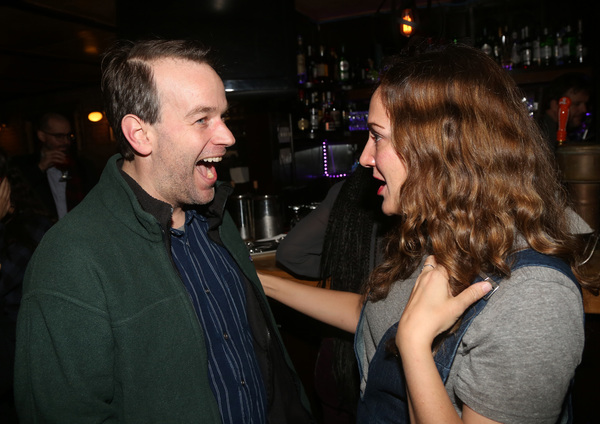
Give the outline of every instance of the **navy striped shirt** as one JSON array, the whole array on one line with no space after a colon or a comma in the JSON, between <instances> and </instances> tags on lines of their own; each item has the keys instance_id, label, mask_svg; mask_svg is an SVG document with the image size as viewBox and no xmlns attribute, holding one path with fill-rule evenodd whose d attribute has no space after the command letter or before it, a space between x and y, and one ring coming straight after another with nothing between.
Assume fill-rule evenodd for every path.
<instances>
[{"instance_id":1,"label":"navy striped shirt","mask_svg":"<svg viewBox=\"0 0 600 424\"><path fill-rule=\"evenodd\" d=\"M217 401L224 424L255 423L266 424L266 396L261 374L253 348L253 341L246 314L246 299L244 285L239 269L226 249L207 238L208 223L203 216L194 211L186 211L186 219L184 231L171 228L172 256L191 298L205 335L208 358L208 366L211 388Z\"/></svg>"}]
</instances>

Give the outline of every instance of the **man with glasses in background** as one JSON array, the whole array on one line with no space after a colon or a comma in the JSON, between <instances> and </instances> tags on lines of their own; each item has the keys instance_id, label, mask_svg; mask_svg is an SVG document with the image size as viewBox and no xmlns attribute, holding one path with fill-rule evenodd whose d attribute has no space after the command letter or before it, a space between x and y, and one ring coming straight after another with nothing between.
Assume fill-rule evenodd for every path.
<instances>
[{"instance_id":1,"label":"man with glasses in background","mask_svg":"<svg viewBox=\"0 0 600 424\"><path fill-rule=\"evenodd\" d=\"M13 158L12 162L20 168L41 200L45 204L49 214L55 219L59 219L80 202L91 187L88 175L90 170L83 166L74 156L73 147L75 137L68 119L60 114L52 112L42 115L37 132L37 136L41 144L39 152L31 155L26 155Z\"/></svg>"}]
</instances>

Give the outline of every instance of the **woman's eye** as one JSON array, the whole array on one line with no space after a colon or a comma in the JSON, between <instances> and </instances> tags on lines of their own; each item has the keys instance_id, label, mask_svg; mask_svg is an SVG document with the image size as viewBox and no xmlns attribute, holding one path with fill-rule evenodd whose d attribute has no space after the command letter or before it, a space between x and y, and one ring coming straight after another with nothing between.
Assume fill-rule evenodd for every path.
<instances>
[{"instance_id":1,"label":"woman's eye","mask_svg":"<svg viewBox=\"0 0 600 424\"><path fill-rule=\"evenodd\" d=\"M382 137L379 134L371 132L371 137L374 141L376 143L381 140Z\"/></svg>"}]
</instances>

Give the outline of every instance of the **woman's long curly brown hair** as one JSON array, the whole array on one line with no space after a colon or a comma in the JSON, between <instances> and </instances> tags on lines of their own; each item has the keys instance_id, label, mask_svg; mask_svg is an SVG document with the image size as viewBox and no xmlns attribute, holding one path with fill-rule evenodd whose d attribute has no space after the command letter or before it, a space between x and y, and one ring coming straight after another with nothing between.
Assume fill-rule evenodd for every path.
<instances>
[{"instance_id":1,"label":"woman's long curly brown hair","mask_svg":"<svg viewBox=\"0 0 600 424\"><path fill-rule=\"evenodd\" d=\"M570 233L565 210L568 205L567 195L560 183L554 160L535 123L529 116L520 91L508 73L482 52L471 47L450 44L407 57L399 57L383 72L378 91L391 122L394 148L407 167L408 176L398 195L399 210L404 218L388 239L385 261L372 274L367 287L369 298L375 301L386 297L393 282L411 276L425 254L435 254L436 261L448 269L452 291L456 294L465 289L480 271L510 276L509 255L518 249L517 236L521 235L531 248L539 252L559 257L567 261L584 287L593 288L599 278L582 275L579 265L581 248L579 240Z\"/></svg>"}]
</instances>

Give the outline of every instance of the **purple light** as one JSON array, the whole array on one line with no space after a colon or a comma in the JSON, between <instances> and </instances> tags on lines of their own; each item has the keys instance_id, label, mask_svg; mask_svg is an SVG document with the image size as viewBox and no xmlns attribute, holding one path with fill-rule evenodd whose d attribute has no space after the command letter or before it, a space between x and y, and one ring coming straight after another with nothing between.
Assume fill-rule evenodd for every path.
<instances>
[{"instance_id":1,"label":"purple light","mask_svg":"<svg viewBox=\"0 0 600 424\"><path fill-rule=\"evenodd\" d=\"M327 140L322 141L323 161L323 165L324 171L323 175L328 178L342 178L347 176L349 174L345 173L329 174L328 169L328 165L327 144Z\"/></svg>"}]
</instances>

